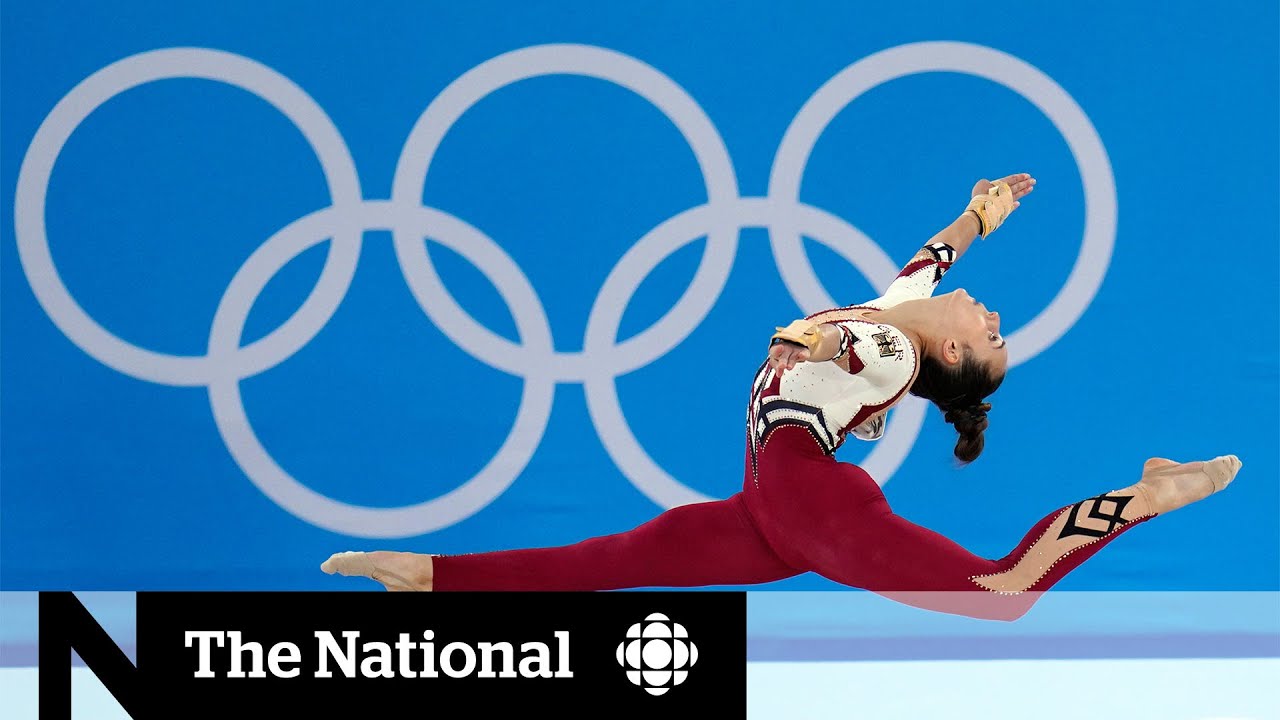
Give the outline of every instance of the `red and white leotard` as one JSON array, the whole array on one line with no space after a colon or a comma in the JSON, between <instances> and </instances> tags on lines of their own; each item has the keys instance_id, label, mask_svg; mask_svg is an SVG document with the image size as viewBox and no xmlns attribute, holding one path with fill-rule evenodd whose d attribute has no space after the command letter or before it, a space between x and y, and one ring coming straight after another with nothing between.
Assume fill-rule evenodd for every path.
<instances>
[{"instance_id":1,"label":"red and white leotard","mask_svg":"<svg viewBox=\"0 0 1280 720\"><path fill-rule=\"evenodd\" d=\"M787 425L804 427L827 454L834 453L849 433L866 440L878 439L883 433L885 412L902 398L913 382L919 365L915 349L903 332L892 326L867 320L862 315L869 310L884 310L907 300L929 298L956 257L955 249L941 242L923 247L894 280L884 295L869 302L822 312L809 316L810 321L835 325L844 334L839 353L829 362L802 362L779 378L766 362L756 374L748 414L748 436L754 469L756 457L776 428Z\"/></svg>"}]
</instances>

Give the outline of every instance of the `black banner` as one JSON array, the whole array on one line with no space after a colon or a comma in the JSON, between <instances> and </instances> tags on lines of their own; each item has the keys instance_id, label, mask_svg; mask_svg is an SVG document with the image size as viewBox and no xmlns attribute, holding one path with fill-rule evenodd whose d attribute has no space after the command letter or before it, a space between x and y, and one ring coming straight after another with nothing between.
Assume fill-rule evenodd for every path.
<instances>
[{"instance_id":1,"label":"black banner","mask_svg":"<svg viewBox=\"0 0 1280 720\"><path fill-rule=\"evenodd\" d=\"M746 595L739 592L495 593L338 593L138 592L136 669L70 592L40 594L40 718L70 719L70 648L74 648L135 720L184 716L257 717L256 708L288 709L291 716L317 712L317 718L390 712L429 716L455 707L480 718L545 709L567 718L659 713L667 717L746 717Z\"/></svg>"}]
</instances>

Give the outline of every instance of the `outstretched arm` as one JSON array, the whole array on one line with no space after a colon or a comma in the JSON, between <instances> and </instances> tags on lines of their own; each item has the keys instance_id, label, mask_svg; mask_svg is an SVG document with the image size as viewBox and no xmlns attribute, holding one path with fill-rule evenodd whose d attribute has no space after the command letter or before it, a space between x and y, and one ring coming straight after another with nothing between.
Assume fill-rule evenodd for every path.
<instances>
[{"instance_id":1,"label":"outstretched arm","mask_svg":"<svg viewBox=\"0 0 1280 720\"><path fill-rule=\"evenodd\" d=\"M931 238L924 246L928 247L938 243L944 243L954 250L956 260L965 253L976 237L984 236L983 221L976 210L967 209L962 215ZM1021 173L1007 176L996 181L981 180L976 183L971 193L971 198L986 197L992 187L1001 182L1008 185L1012 193L1013 202L1009 213L1020 206L1020 200L1034 189L1036 182L1029 173Z\"/></svg>"},{"instance_id":2,"label":"outstretched arm","mask_svg":"<svg viewBox=\"0 0 1280 720\"><path fill-rule=\"evenodd\" d=\"M908 263L880 300L883 305L889 306L905 300L930 296L946 270L969 248L976 237L985 237L995 230L1020 204L1020 200L1035 189L1036 180L1028 173L1018 173L992 181L982 179L973 186L970 203L965 211L951 223L934 235ZM769 362L779 375L793 368L800 362L823 362L838 358L847 347L844 328L827 322L819 325L797 321L784 331L781 327L769 352Z\"/></svg>"},{"instance_id":3,"label":"outstretched arm","mask_svg":"<svg viewBox=\"0 0 1280 720\"><path fill-rule=\"evenodd\" d=\"M910 260L878 301L881 306L890 307L906 300L927 298L931 296L944 275L954 263L971 245L975 237L986 237L1003 223L1020 204L1020 200L1033 190L1036 182L1029 174L1022 173L1004 177L995 181L981 180L973 187L970 201L964 212L950 224L931 238Z\"/></svg>"}]
</instances>

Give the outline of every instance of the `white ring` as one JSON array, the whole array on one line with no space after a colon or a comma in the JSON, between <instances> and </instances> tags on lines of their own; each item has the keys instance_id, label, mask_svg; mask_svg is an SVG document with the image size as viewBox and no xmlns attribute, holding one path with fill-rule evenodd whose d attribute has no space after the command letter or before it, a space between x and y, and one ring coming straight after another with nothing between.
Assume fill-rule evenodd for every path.
<instances>
[{"instance_id":1,"label":"white ring","mask_svg":"<svg viewBox=\"0 0 1280 720\"><path fill-rule=\"evenodd\" d=\"M1117 208L1115 185L1109 158L1094 127L1074 99L1049 76L1017 57L984 46L955 42L922 42L902 45L879 52L850 65L828 81L807 101L783 135L770 177L769 196L780 201L798 201L802 174L818 138L834 117L857 97L880 84L913 74L929 72L960 72L987 79L1019 93L1048 117L1066 141L1079 168L1085 195L1086 219L1081 249L1066 283L1044 310L1022 328L1008 335L1010 368L1036 355L1059 339L1079 318L1097 292L1108 267L1115 240ZM770 232L775 254L785 285L799 299L804 289L818 283L797 232L790 226L783 232Z\"/></svg>"},{"instance_id":2,"label":"white ring","mask_svg":"<svg viewBox=\"0 0 1280 720\"><path fill-rule=\"evenodd\" d=\"M442 496L412 505L394 508L375 508L343 503L309 489L277 464L256 436L246 414L236 373L220 373L209 386L210 402L218 430L235 460L259 489L281 507L315 526L350 535L373 538L407 537L443 529L473 515L504 492L528 464L545 431L551 411L555 383L537 373L526 377L519 407L511 432L494 457L471 479ZM505 256L486 252L495 244L476 229L447 214L431 208L408 208L370 200L353 213L347 208L329 208L298 220L267 241L238 272L219 304L210 337L209 357L222 357L238 347L243 329L255 301L273 276L291 260L325 238L325 223L361 223L368 229L397 227L433 238L468 259L494 283L515 320L522 338L531 339L533 347L549 347L551 330L530 286L513 287L494 279L510 269L501 264Z\"/></svg>"},{"instance_id":3,"label":"white ring","mask_svg":"<svg viewBox=\"0 0 1280 720\"><path fill-rule=\"evenodd\" d=\"M18 177L14 214L16 240L21 264L37 299L56 326L77 346L100 362L124 374L155 383L179 386L206 386L219 371L217 363L207 356L184 356L156 352L133 345L106 330L81 308L60 278L51 253L45 228L45 203L52 170L65 143L81 123L101 105L129 89L158 80L182 78L211 79L246 90L272 105L297 126L319 159L334 205L356 205L362 200L357 173L349 149L323 109L296 84L267 66L237 55L208 49L177 48L140 53L114 63L86 78L61 99L40 126L24 158ZM299 326L323 325L346 289L342 279L354 274L360 234L343 235L338 247L331 248L318 285L286 323L244 350L257 363L240 362L250 375L285 359L266 351L286 344L281 337L297 333Z\"/></svg>"},{"instance_id":4,"label":"white ring","mask_svg":"<svg viewBox=\"0 0 1280 720\"><path fill-rule=\"evenodd\" d=\"M688 142L703 173L710 204L731 203L738 198L737 183L727 149L711 121L696 102L679 85L649 65L615 51L584 45L544 45L513 51L491 59L460 76L437 96L416 122L403 149L394 175L392 197L396 203L412 207L422 203L427 174L435 153L450 128L469 109L492 92L519 81L547 75L577 75L609 81L635 93L664 113ZM395 241L405 279L427 315L459 346L490 366L510 371L517 367L572 381L580 380L586 360L570 353L528 352L477 322L448 295L425 253L411 252L422 240L397 230ZM708 245L694 279L676 306L683 309L698 299L718 296L717 282L722 288L736 252L736 227L728 222L709 229ZM640 335L648 336L656 329L651 327ZM658 329L665 330L672 325L660 323Z\"/></svg>"}]
</instances>

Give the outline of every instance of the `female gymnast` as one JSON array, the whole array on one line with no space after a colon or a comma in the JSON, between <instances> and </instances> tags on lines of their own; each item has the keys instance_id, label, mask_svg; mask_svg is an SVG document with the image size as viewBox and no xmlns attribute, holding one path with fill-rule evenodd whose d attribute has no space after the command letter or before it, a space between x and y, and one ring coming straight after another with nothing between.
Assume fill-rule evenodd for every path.
<instances>
[{"instance_id":1,"label":"female gymnast","mask_svg":"<svg viewBox=\"0 0 1280 720\"><path fill-rule=\"evenodd\" d=\"M1129 528L1224 489L1242 465L1234 455L1185 464L1158 458L1148 459L1138 482L1053 511L1035 524L1009 554L997 561L977 557L943 536L894 515L877 483L862 469L832 457L848 434L871 441L882 435L885 413L908 392L934 402L960 434L953 453L964 463L981 454L990 396L1002 382L1009 359L998 316L962 289L933 298L938 281L974 240L996 230L1037 182L1028 174L1015 174L994 182L978 181L963 214L933 237L909 262L882 297L867 303L825 311L778 329L753 382L748 410L744 485L742 491L724 500L679 506L632 530L559 547L448 555L380 551L336 553L321 565L325 573L369 577L393 591L589 591L649 587L687 587L768 583L808 572L918 607L981 618L1011 620L1023 615L1045 590Z\"/></svg>"}]
</instances>

